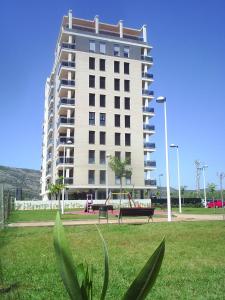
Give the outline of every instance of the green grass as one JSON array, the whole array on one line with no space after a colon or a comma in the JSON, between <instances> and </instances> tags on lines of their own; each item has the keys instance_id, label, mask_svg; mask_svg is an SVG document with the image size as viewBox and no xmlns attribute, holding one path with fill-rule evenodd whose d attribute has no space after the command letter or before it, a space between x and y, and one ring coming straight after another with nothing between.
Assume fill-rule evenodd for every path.
<instances>
[{"instance_id":1,"label":"green grass","mask_svg":"<svg viewBox=\"0 0 225 300\"><path fill-rule=\"evenodd\" d=\"M103 225L99 226L108 245L110 260L110 284L107 299L119 300L135 276L158 245L163 237L166 236L166 252L161 271L151 294L148 299L160 300L165 299L171 300L178 299L225 299L225 240L224 236L225 228L225 223L221 221L213 222L154 223L139 225ZM53 300L58 299L62 300L68 299L55 265L55 259L53 247L53 228L9 228L0 232L0 256L3 266L4 279L6 283L17 281L21 283L20 291L21 299L25 300L32 299L37 300L44 299ZM76 263L84 261L94 265L95 271L94 279L95 291L99 295L102 282L103 258L102 246L95 226L66 227L66 232Z\"/></svg>"},{"instance_id":2,"label":"green grass","mask_svg":"<svg viewBox=\"0 0 225 300\"><path fill-rule=\"evenodd\" d=\"M219 208L205 208L203 207L199 208L187 207L183 207L182 209L182 213L189 214L206 214L204 215L209 214L225 214L225 209ZM173 208L172 211L175 212L179 212L179 209L177 208Z\"/></svg>"}]
</instances>

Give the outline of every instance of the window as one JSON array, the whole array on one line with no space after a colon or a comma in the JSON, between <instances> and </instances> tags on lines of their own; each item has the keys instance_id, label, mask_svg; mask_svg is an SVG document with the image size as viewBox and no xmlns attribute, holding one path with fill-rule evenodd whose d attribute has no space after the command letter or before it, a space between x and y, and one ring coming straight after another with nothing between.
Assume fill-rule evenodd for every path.
<instances>
[{"instance_id":1,"label":"window","mask_svg":"<svg viewBox=\"0 0 225 300\"><path fill-rule=\"evenodd\" d=\"M100 87L101 89L105 89L105 77L100 77Z\"/></svg>"},{"instance_id":2,"label":"window","mask_svg":"<svg viewBox=\"0 0 225 300\"><path fill-rule=\"evenodd\" d=\"M120 115L116 114L114 116L114 126L116 127L120 127Z\"/></svg>"},{"instance_id":3,"label":"window","mask_svg":"<svg viewBox=\"0 0 225 300\"><path fill-rule=\"evenodd\" d=\"M95 132L93 131L89 131L89 144L95 144Z\"/></svg>"},{"instance_id":4,"label":"window","mask_svg":"<svg viewBox=\"0 0 225 300\"><path fill-rule=\"evenodd\" d=\"M130 98L129 97L125 97L124 100L124 108L130 110Z\"/></svg>"},{"instance_id":5,"label":"window","mask_svg":"<svg viewBox=\"0 0 225 300\"><path fill-rule=\"evenodd\" d=\"M88 170L88 183L90 184L94 184L95 182L95 171L93 170Z\"/></svg>"},{"instance_id":6,"label":"window","mask_svg":"<svg viewBox=\"0 0 225 300\"><path fill-rule=\"evenodd\" d=\"M124 65L124 74L129 74L129 63L125 62Z\"/></svg>"},{"instance_id":7,"label":"window","mask_svg":"<svg viewBox=\"0 0 225 300\"><path fill-rule=\"evenodd\" d=\"M114 61L114 71L115 73L119 73L120 71L120 65L119 61Z\"/></svg>"},{"instance_id":8,"label":"window","mask_svg":"<svg viewBox=\"0 0 225 300\"><path fill-rule=\"evenodd\" d=\"M120 133L115 133L115 145L120 145Z\"/></svg>"},{"instance_id":9,"label":"window","mask_svg":"<svg viewBox=\"0 0 225 300\"><path fill-rule=\"evenodd\" d=\"M130 52L129 54L130 50L129 47L125 46L124 49L124 57L128 58L130 54Z\"/></svg>"},{"instance_id":10,"label":"window","mask_svg":"<svg viewBox=\"0 0 225 300\"><path fill-rule=\"evenodd\" d=\"M95 58L93 57L89 57L89 69L94 70L95 68Z\"/></svg>"},{"instance_id":11,"label":"window","mask_svg":"<svg viewBox=\"0 0 225 300\"><path fill-rule=\"evenodd\" d=\"M106 140L105 136L106 138L105 132L100 132L100 143L101 145L105 145L106 141Z\"/></svg>"},{"instance_id":12,"label":"window","mask_svg":"<svg viewBox=\"0 0 225 300\"><path fill-rule=\"evenodd\" d=\"M89 112L89 125L95 125L95 112Z\"/></svg>"},{"instance_id":13,"label":"window","mask_svg":"<svg viewBox=\"0 0 225 300\"><path fill-rule=\"evenodd\" d=\"M114 45L114 56L120 56L120 49L119 45Z\"/></svg>"},{"instance_id":14,"label":"window","mask_svg":"<svg viewBox=\"0 0 225 300\"><path fill-rule=\"evenodd\" d=\"M100 184L105 184L106 182L106 171L104 170L100 170Z\"/></svg>"},{"instance_id":15,"label":"window","mask_svg":"<svg viewBox=\"0 0 225 300\"><path fill-rule=\"evenodd\" d=\"M99 158L100 164L105 164L106 162L106 152L104 151L100 151L100 155Z\"/></svg>"},{"instance_id":16,"label":"window","mask_svg":"<svg viewBox=\"0 0 225 300\"><path fill-rule=\"evenodd\" d=\"M115 176L115 183L116 185L120 185L120 177L119 176Z\"/></svg>"},{"instance_id":17,"label":"window","mask_svg":"<svg viewBox=\"0 0 225 300\"><path fill-rule=\"evenodd\" d=\"M119 110L120 106L120 97L119 96L115 96L114 99L114 108L118 108Z\"/></svg>"},{"instance_id":18,"label":"window","mask_svg":"<svg viewBox=\"0 0 225 300\"><path fill-rule=\"evenodd\" d=\"M105 126L106 120L106 114L104 113L100 113L100 126Z\"/></svg>"},{"instance_id":19,"label":"window","mask_svg":"<svg viewBox=\"0 0 225 300\"><path fill-rule=\"evenodd\" d=\"M128 164L130 165L131 163L131 152L125 152L125 159L126 159Z\"/></svg>"},{"instance_id":20,"label":"window","mask_svg":"<svg viewBox=\"0 0 225 300\"><path fill-rule=\"evenodd\" d=\"M115 90L119 91L120 89L120 79L114 79L114 90Z\"/></svg>"},{"instance_id":21,"label":"window","mask_svg":"<svg viewBox=\"0 0 225 300\"><path fill-rule=\"evenodd\" d=\"M131 183L131 176L130 175L128 176L127 174L126 179L126 185L130 185Z\"/></svg>"},{"instance_id":22,"label":"window","mask_svg":"<svg viewBox=\"0 0 225 300\"><path fill-rule=\"evenodd\" d=\"M94 164L95 162L95 151L93 150L89 150L89 154L88 159L89 164Z\"/></svg>"},{"instance_id":23,"label":"window","mask_svg":"<svg viewBox=\"0 0 225 300\"><path fill-rule=\"evenodd\" d=\"M115 157L117 157L120 161L121 157L121 152L119 151L115 151Z\"/></svg>"},{"instance_id":24,"label":"window","mask_svg":"<svg viewBox=\"0 0 225 300\"><path fill-rule=\"evenodd\" d=\"M89 87L90 87L94 88L95 86L95 76L93 75L89 75Z\"/></svg>"},{"instance_id":25,"label":"window","mask_svg":"<svg viewBox=\"0 0 225 300\"><path fill-rule=\"evenodd\" d=\"M95 41L89 41L89 51L91 52L95 52Z\"/></svg>"},{"instance_id":26,"label":"window","mask_svg":"<svg viewBox=\"0 0 225 300\"><path fill-rule=\"evenodd\" d=\"M130 128L130 115L125 115L125 126L126 128Z\"/></svg>"},{"instance_id":27,"label":"window","mask_svg":"<svg viewBox=\"0 0 225 300\"><path fill-rule=\"evenodd\" d=\"M106 96L104 95L100 95L100 107L105 107L105 102Z\"/></svg>"},{"instance_id":28,"label":"window","mask_svg":"<svg viewBox=\"0 0 225 300\"><path fill-rule=\"evenodd\" d=\"M131 144L131 135L127 133L125 133L125 146L130 146Z\"/></svg>"},{"instance_id":29,"label":"window","mask_svg":"<svg viewBox=\"0 0 225 300\"><path fill-rule=\"evenodd\" d=\"M89 106L95 106L95 94L89 93Z\"/></svg>"},{"instance_id":30,"label":"window","mask_svg":"<svg viewBox=\"0 0 225 300\"><path fill-rule=\"evenodd\" d=\"M105 59L100 59L99 63L99 67L100 71L105 71Z\"/></svg>"},{"instance_id":31,"label":"window","mask_svg":"<svg viewBox=\"0 0 225 300\"><path fill-rule=\"evenodd\" d=\"M106 52L106 44L104 43L100 43L100 52L101 54L105 54Z\"/></svg>"},{"instance_id":32,"label":"window","mask_svg":"<svg viewBox=\"0 0 225 300\"><path fill-rule=\"evenodd\" d=\"M125 91L129 92L130 90L130 81L128 80L124 80L124 91Z\"/></svg>"}]
</instances>

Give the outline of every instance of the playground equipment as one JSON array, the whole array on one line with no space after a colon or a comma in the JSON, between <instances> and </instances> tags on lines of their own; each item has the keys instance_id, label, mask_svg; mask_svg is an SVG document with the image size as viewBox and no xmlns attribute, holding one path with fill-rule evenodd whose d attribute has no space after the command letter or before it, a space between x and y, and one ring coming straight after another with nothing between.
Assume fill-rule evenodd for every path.
<instances>
[{"instance_id":1,"label":"playground equipment","mask_svg":"<svg viewBox=\"0 0 225 300\"><path fill-rule=\"evenodd\" d=\"M89 209L90 210L93 203L93 199L92 196L93 198L92 194L87 194L87 198L86 202L85 209L84 211L89 213Z\"/></svg>"}]
</instances>

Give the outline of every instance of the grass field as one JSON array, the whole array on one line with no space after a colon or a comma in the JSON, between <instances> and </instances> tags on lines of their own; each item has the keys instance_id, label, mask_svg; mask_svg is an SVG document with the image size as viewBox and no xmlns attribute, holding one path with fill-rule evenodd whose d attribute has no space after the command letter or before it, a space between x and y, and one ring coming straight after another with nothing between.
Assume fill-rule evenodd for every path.
<instances>
[{"instance_id":1,"label":"grass field","mask_svg":"<svg viewBox=\"0 0 225 300\"><path fill-rule=\"evenodd\" d=\"M182 209L182 213L193 214L225 214L225 209L219 208L206 208L202 207L198 208L190 207L183 207ZM173 212L177 212L180 210L177 208L173 208L172 210Z\"/></svg>"},{"instance_id":2,"label":"grass field","mask_svg":"<svg viewBox=\"0 0 225 300\"><path fill-rule=\"evenodd\" d=\"M110 258L110 284L107 299L119 300L124 292L140 269L165 235L166 239L166 253L160 273L151 295L147 299L173 299L225 299L225 222L213 222L154 223L139 225L99 225L108 245ZM20 282L20 299L26 300L30 299L39 300L44 299L53 300L58 299L62 300L68 298L56 269L52 235L53 228L9 228L0 232L0 256L3 266L4 279L6 283ZM95 271L94 279L95 291L99 295L102 282L101 272L103 263L102 248L95 226L77 226L66 228L66 233L72 249L76 263L86 261L94 265Z\"/></svg>"}]
</instances>

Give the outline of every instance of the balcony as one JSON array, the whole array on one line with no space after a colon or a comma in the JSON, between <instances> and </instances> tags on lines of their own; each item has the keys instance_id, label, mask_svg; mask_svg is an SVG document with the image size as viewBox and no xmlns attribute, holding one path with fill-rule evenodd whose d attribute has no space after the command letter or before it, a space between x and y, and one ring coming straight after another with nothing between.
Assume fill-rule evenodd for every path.
<instances>
[{"instance_id":1,"label":"balcony","mask_svg":"<svg viewBox=\"0 0 225 300\"><path fill-rule=\"evenodd\" d=\"M152 168L156 168L156 161L151 161L148 160L144 161L144 166L147 167Z\"/></svg>"},{"instance_id":2,"label":"balcony","mask_svg":"<svg viewBox=\"0 0 225 300\"><path fill-rule=\"evenodd\" d=\"M52 158L52 153L48 153L50 154L47 154L47 161L50 161Z\"/></svg>"},{"instance_id":3,"label":"balcony","mask_svg":"<svg viewBox=\"0 0 225 300\"><path fill-rule=\"evenodd\" d=\"M154 77L153 74L145 73L143 71L142 76L142 78L146 79L153 80Z\"/></svg>"},{"instance_id":4,"label":"balcony","mask_svg":"<svg viewBox=\"0 0 225 300\"><path fill-rule=\"evenodd\" d=\"M72 183L73 185L73 177L65 177L64 179L64 183L67 184L71 185Z\"/></svg>"},{"instance_id":5,"label":"balcony","mask_svg":"<svg viewBox=\"0 0 225 300\"><path fill-rule=\"evenodd\" d=\"M157 180L152 180L148 179L146 180L145 181L145 185L148 186L156 187L157 182L155 181Z\"/></svg>"},{"instance_id":6,"label":"balcony","mask_svg":"<svg viewBox=\"0 0 225 300\"><path fill-rule=\"evenodd\" d=\"M141 60L142 60L149 63L153 63L153 58L151 56L145 55L141 55Z\"/></svg>"},{"instance_id":7,"label":"balcony","mask_svg":"<svg viewBox=\"0 0 225 300\"><path fill-rule=\"evenodd\" d=\"M142 95L145 96L149 96L153 97L154 95L154 91L147 90L143 89L142 91Z\"/></svg>"},{"instance_id":8,"label":"balcony","mask_svg":"<svg viewBox=\"0 0 225 300\"><path fill-rule=\"evenodd\" d=\"M76 44L74 43L63 42L61 45L61 48L64 49L75 50L76 46Z\"/></svg>"},{"instance_id":9,"label":"balcony","mask_svg":"<svg viewBox=\"0 0 225 300\"><path fill-rule=\"evenodd\" d=\"M49 138L51 139L48 139L47 145L48 147L53 146L53 138Z\"/></svg>"},{"instance_id":10,"label":"balcony","mask_svg":"<svg viewBox=\"0 0 225 300\"><path fill-rule=\"evenodd\" d=\"M52 95L50 95L50 97L48 99L48 104L51 105L49 104L53 103L53 99L54 99Z\"/></svg>"},{"instance_id":11,"label":"balcony","mask_svg":"<svg viewBox=\"0 0 225 300\"><path fill-rule=\"evenodd\" d=\"M75 80L61 79L60 82L58 89L58 91L62 88L72 88L70 87L74 88L75 86Z\"/></svg>"},{"instance_id":12,"label":"balcony","mask_svg":"<svg viewBox=\"0 0 225 300\"><path fill-rule=\"evenodd\" d=\"M65 157L62 156L58 157L58 158L56 162L56 165L63 164L67 164L65 165L72 164L73 164L74 160L74 158L72 157Z\"/></svg>"},{"instance_id":13,"label":"balcony","mask_svg":"<svg viewBox=\"0 0 225 300\"><path fill-rule=\"evenodd\" d=\"M74 118L60 117L59 118L57 126L59 126L57 127L64 126L73 125L74 123Z\"/></svg>"},{"instance_id":14,"label":"balcony","mask_svg":"<svg viewBox=\"0 0 225 300\"><path fill-rule=\"evenodd\" d=\"M143 125L143 129L146 131L155 131L155 126L154 125L144 124Z\"/></svg>"},{"instance_id":15,"label":"balcony","mask_svg":"<svg viewBox=\"0 0 225 300\"><path fill-rule=\"evenodd\" d=\"M150 107L143 107L143 112L145 113L149 113L154 114L154 108Z\"/></svg>"},{"instance_id":16,"label":"balcony","mask_svg":"<svg viewBox=\"0 0 225 300\"><path fill-rule=\"evenodd\" d=\"M74 106L75 104L75 99L73 98L61 98L59 101L58 108L61 106Z\"/></svg>"},{"instance_id":17,"label":"balcony","mask_svg":"<svg viewBox=\"0 0 225 300\"><path fill-rule=\"evenodd\" d=\"M48 132L49 132L53 130L53 124L51 122L48 126Z\"/></svg>"},{"instance_id":18,"label":"balcony","mask_svg":"<svg viewBox=\"0 0 225 300\"><path fill-rule=\"evenodd\" d=\"M59 137L57 141L57 146L61 144L63 144L67 145L67 146L75 144L74 143L74 137Z\"/></svg>"},{"instance_id":19,"label":"balcony","mask_svg":"<svg viewBox=\"0 0 225 300\"><path fill-rule=\"evenodd\" d=\"M48 114L48 118L53 117L53 109L49 110Z\"/></svg>"},{"instance_id":20,"label":"balcony","mask_svg":"<svg viewBox=\"0 0 225 300\"><path fill-rule=\"evenodd\" d=\"M46 177L50 177L52 172L52 169L50 168L46 170Z\"/></svg>"},{"instance_id":21,"label":"balcony","mask_svg":"<svg viewBox=\"0 0 225 300\"><path fill-rule=\"evenodd\" d=\"M66 60L62 60L60 64L58 73L60 77L60 73L62 69L63 68L70 68L74 69L75 67L75 62ZM64 76L66 75L65 73Z\"/></svg>"},{"instance_id":22,"label":"balcony","mask_svg":"<svg viewBox=\"0 0 225 300\"><path fill-rule=\"evenodd\" d=\"M155 143L144 142L144 148L149 148L147 149L155 150L156 148Z\"/></svg>"}]
</instances>

